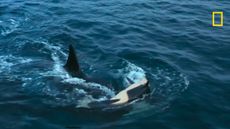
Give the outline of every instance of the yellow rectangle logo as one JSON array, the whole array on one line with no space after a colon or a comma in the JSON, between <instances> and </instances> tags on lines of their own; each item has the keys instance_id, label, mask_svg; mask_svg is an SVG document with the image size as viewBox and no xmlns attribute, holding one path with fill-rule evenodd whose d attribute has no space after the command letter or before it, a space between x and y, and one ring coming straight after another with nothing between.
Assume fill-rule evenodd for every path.
<instances>
[{"instance_id":1,"label":"yellow rectangle logo","mask_svg":"<svg viewBox=\"0 0 230 129\"><path fill-rule=\"evenodd\" d=\"M223 16L223 12L212 12L212 26L217 27L222 27L223 25L223 20L224 22ZM220 15L220 23L216 23L215 20L215 15Z\"/></svg>"}]
</instances>

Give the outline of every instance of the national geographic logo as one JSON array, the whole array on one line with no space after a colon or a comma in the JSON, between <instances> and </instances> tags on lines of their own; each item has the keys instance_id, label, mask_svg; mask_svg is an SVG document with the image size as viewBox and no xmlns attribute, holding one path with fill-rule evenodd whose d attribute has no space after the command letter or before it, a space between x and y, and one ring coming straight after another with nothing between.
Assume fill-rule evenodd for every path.
<instances>
[{"instance_id":1,"label":"national geographic logo","mask_svg":"<svg viewBox=\"0 0 230 129\"><path fill-rule=\"evenodd\" d=\"M212 12L212 26L215 27L222 27L224 24L224 13L220 11L218 12Z\"/></svg>"}]
</instances>

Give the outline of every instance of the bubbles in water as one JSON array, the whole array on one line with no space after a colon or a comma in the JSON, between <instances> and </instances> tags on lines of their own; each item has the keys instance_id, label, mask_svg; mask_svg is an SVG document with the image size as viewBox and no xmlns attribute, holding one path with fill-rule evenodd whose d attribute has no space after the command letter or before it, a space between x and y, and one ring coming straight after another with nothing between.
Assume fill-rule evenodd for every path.
<instances>
[{"instance_id":1,"label":"bubbles in water","mask_svg":"<svg viewBox=\"0 0 230 129\"><path fill-rule=\"evenodd\" d=\"M154 89L154 93L163 96L168 97L172 97L172 98L177 95L183 92L188 87L189 83L186 76L179 72L170 68L165 68L165 69L157 67L151 74L152 77L155 81Z\"/></svg>"},{"instance_id":2,"label":"bubbles in water","mask_svg":"<svg viewBox=\"0 0 230 129\"><path fill-rule=\"evenodd\" d=\"M29 21L29 17L27 16L18 17L14 16L10 16L10 18L8 15L4 15L0 17L2 18L0 21L0 32L2 36L8 36L6 35L10 34L19 29L21 29L22 26L28 21Z\"/></svg>"},{"instance_id":3,"label":"bubbles in water","mask_svg":"<svg viewBox=\"0 0 230 129\"><path fill-rule=\"evenodd\" d=\"M145 73L145 72L142 68L137 66L134 64L132 64L132 63L125 60L124 61L123 63L126 64L122 67L124 68L118 69L118 73L122 78L122 80L123 86L127 87L128 86L132 84L130 83L133 83L134 81L134 83L138 82L146 76ZM131 80L132 82L128 81Z\"/></svg>"},{"instance_id":4,"label":"bubbles in water","mask_svg":"<svg viewBox=\"0 0 230 129\"><path fill-rule=\"evenodd\" d=\"M14 19L10 19L5 21L0 21L0 25L1 35L5 36L11 33L17 29L19 27L20 23L20 22Z\"/></svg>"},{"instance_id":5,"label":"bubbles in water","mask_svg":"<svg viewBox=\"0 0 230 129\"><path fill-rule=\"evenodd\" d=\"M62 81L62 82L79 85L93 89L95 89L100 90L100 91L105 93L106 94L110 97L114 96L115 94L113 93L115 92L105 86L92 82L86 82L85 80L77 78L68 78Z\"/></svg>"},{"instance_id":6,"label":"bubbles in water","mask_svg":"<svg viewBox=\"0 0 230 129\"><path fill-rule=\"evenodd\" d=\"M21 64L28 63L32 61L32 59L28 58L19 57L11 55L4 55L0 56L0 63L1 61L0 66L0 73L2 73L2 74L11 72L12 67L16 65Z\"/></svg>"}]
</instances>

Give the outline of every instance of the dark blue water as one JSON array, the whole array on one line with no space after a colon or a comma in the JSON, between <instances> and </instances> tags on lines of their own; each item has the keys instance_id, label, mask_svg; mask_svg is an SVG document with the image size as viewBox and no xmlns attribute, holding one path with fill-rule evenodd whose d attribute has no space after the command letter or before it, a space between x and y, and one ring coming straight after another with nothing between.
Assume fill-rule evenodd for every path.
<instances>
[{"instance_id":1,"label":"dark blue water","mask_svg":"<svg viewBox=\"0 0 230 129\"><path fill-rule=\"evenodd\" d=\"M162 129L230 129L230 52L230 0L197 0L184 1L180 0L147 0L143 1L113 0L108 1L104 0L95 1L91 0L80 1L70 0L44 0L43 2L35 0L27 1L17 0L0 1L0 129L54 129L77 128L128 128L137 129L141 128ZM101 111L81 110L88 102L108 99L128 85L126 78L128 77L135 81L144 76L150 80L151 94L131 104L131 109L125 110ZM80 79L70 77L62 68L67 58L68 44L73 44L77 51L82 69L87 75L103 81L103 83L87 83ZM224 11L224 27L211 27L211 11Z\"/></svg>"}]
</instances>

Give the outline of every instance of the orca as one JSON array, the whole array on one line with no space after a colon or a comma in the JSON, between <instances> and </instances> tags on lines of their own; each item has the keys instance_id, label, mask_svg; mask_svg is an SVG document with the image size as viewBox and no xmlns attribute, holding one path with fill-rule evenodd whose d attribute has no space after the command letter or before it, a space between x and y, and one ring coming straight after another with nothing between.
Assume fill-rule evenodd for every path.
<instances>
[{"instance_id":1,"label":"orca","mask_svg":"<svg viewBox=\"0 0 230 129\"><path fill-rule=\"evenodd\" d=\"M110 99L104 101L96 102L91 102L89 105L89 107L98 108L118 106L124 105L129 103L139 98L143 97L143 95L150 93L149 81L148 81L146 77L145 77L139 81L135 83L133 82L128 78L127 78L132 84L125 89L118 92L115 96ZM73 77L77 77L83 79L87 81L90 81L82 71L79 64L78 59L78 58L76 55L75 49L74 49L73 45L69 45L69 53L67 61L65 65L64 64L64 68L68 73L69 75Z\"/></svg>"}]
</instances>

